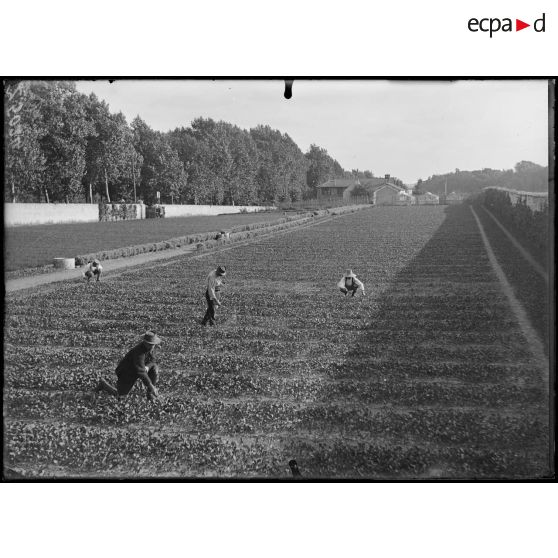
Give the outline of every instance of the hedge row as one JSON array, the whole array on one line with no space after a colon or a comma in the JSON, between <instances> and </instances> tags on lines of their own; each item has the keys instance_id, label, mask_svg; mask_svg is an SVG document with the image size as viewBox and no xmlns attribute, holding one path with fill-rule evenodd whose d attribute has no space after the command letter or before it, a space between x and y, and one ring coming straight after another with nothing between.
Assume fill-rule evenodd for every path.
<instances>
[{"instance_id":1,"label":"hedge row","mask_svg":"<svg viewBox=\"0 0 558 558\"><path fill-rule=\"evenodd\" d=\"M305 224L313 220L317 217L324 217L330 215L339 215L345 213L354 212L368 206L359 205L342 207L331 210L321 210L285 217L275 221L255 223L237 226L229 230L229 239L214 240L219 231L199 233L170 239L163 241L108 250L76 256L75 261L76 266L81 266L94 259L103 260L134 256L140 254L176 248L196 243L198 250L209 249L227 243L244 240L255 236Z\"/></svg>"},{"instance_id":2,"label":"hedge row","mask_svg":"<svg viewBox=\"0 0 558 558\"><path fill-rule=\"evenodd\" d=\"M134 204L121 204L117 203L107 204L101 203L98 205L99 209L99 221L103 222L124 220L137 219L138 207Z\"/></svg>"},{"instance_id":3,"label":"hedge row","mask_svg":"<svg viewBox=\"0 0 558 558\"><path fill-rule=\"evenodd\" d=\"M542 211L533 211L524 200L520 200L514 205L506 191L492 189L487 189L479 196L478 200L495 215L498 219L520 242L534 256L545 266L547 262L549 217L548 206Z\"/></svg>"}]
</instances>

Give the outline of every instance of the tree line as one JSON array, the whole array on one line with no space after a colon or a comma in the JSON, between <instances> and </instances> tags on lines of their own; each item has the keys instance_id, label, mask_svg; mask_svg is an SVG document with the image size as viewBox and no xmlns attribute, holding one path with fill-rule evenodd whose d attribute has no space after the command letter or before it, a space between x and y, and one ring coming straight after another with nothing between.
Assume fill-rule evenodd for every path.
<instances>
[{"instance_id":1,"label":"tree line","mask_svg":"<svg viewBox=\"0 0 558 558\"><path fill-rule=\"evenodd\" d=\"M437 194L444 194L447 185L447 193L458 192L472 194L480 192L484 187L502 187L521 191L536 192L548 192L548 168L529 161L521 161L515 165L513 169L499 170L487 168L471 171L462 171L456 168L454 172L440 175L434 175L425 180L419 179L414 190L423 192L428 191Z\"/></svg>"},{"instance_id":2,"label":"tree line","mask_svg":"<svg viewBox=\"0 0 558 558\"><path fill-rule=\"evenodd\" d=\"M154 130L138 116L129 124L122 113L112 113L107 103L93 94L87 95L78 92L73 81L22 81L5 83L6 148L5 202L134 202L141 199L145 203L230 204L240 205L268 204L316 197L316 186L332 178L374 176L370 171L346 171L325 149L313 144L304 154L289 135L264 124L246 131L232 124L207 118L197 118L187 127L180 127L165 133Z\"/></svg>"}]
</instances>

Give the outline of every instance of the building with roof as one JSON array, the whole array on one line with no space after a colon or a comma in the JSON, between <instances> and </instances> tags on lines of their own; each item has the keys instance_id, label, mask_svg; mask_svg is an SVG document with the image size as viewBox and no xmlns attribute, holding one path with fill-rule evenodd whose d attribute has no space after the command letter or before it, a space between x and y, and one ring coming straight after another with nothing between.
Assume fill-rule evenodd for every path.
<instances>
[{"instance_id":1,"label":"building with roof","mask_svg":"<svg viewBox=\"0 0 558 558\"><path fill-rule=\"evenodd\" d=\"M390 182L390 175L386 174L384 178L355 178L331 179L324 183L317 186L317 199L320 201L332 201L336 198L342 198L347 201L353 195L356 189L361 190L362 188L366 191L371 203L386 204L395 204L398 200L398 195L405 190Z\"/></svg>"},{"instance_id":2,"label":"building with roof","mask_svg":"<svg viewBox=\"0 0 558 558\"><path fill-rule=\"evenodd\" d=\"M395 204L398 205L412 205L413 203L413 196L411 192L406 190L402 190L396 195Z\"/></svg>"},{"instance_id":3,"label":"building with roof","mask_svg":"<svg viewBox=\"0 0 558 558\"><path fill-rule=\"evenodd\" d=\"M450 205L459 204L463 202L469 195L465 193L461 193L453 191L445 196L445 199L442 199L442 196L440 196L440 203L444 203Z\"/></svg>"},{"instance_id":4,"label":"building with roof","mask_svg":"<svg viewBox=\"0 0 558 558\"><path fill-rule=\"evenodd\" d=\"M440 201L438 196L430 192L426 192L421 194L413 196L414 200L414 204L419 205L438 205Z\"/></svg>"},{"instance_id":5,"label":"building with roof","mask_svg":"<svg viewBox=\"0 0 558 558\"><path fill-rule=\"evenodd\" d=\"M406 191L395 184L388 182L386 182L375 187L372 194L372 203L376 205L398 205L402 195Z\"/></svg>"}]
</instances>

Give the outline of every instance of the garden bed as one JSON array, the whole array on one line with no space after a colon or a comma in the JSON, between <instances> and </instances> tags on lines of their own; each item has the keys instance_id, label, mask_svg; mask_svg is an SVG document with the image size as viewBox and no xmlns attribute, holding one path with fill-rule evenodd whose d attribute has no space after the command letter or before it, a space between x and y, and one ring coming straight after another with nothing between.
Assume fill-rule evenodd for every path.
<instances>
[{"instance_id":1,"label":"garden bed","mask_svg":"<svg viewBox=\"0 0 558 558\"><path fill-rule=\"evenodd\" d=\"M131 270L97 284L67 283L52 291L24 297L6 296L5 363L5 464L26 476L163 477L290 477L288 461L295 457L305 478L522 478L549 475L548 400L537 368L489 262L476 223L468 206L403 208L385 207L327 220L285 235L267 236L253 242L143 270ZM161 405L149 405L139 384L122 403L103 396L94 405L87 395L101 373L114 381L114 368L126 349L149 327L164 339L159 353ZM203 283L208 271L220 263L228 267L216 328L204 329L198 323L204 312ZM367 297L345 298L335 286L346 267L351 267L366 285Z\"/></svg>"}]
</instances>

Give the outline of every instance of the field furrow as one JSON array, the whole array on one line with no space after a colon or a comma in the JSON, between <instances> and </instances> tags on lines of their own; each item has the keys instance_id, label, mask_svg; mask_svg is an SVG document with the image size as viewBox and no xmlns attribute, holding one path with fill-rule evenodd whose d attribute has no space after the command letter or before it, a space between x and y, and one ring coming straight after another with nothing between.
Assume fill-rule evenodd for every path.
<instances>
[{"instance_id":1,"label":"field furrow","mask_svg":"<svg viewBox=\"0 0 558 558\"><path fill-rule=\"evenodd\" d=\"M194 258L182 258L158 267L129 271L99 284L64 284L53 291L6 298L4 349L5 451L9 464L34 476L288 476L288 460L296 458L305 476L368 478L476 477L483 478L542 476L548 472L548 405L538 363L521 333L491 266L473 216L467 206L379 207L327 221L305 229ZM111 379L119 359L147 328L164 338L157 357L161 370L161 404L149 405L139 384L123 402L101 395L96 403L87 395L101 375ZM200 328L199 321L204 314L203 280L210 269L221 262L228 267L216 328ZM345 268L350 267L366 285L366 297L344 297L335 287Z\"/></svg>"}]
</instances>

